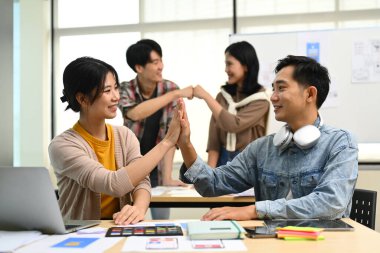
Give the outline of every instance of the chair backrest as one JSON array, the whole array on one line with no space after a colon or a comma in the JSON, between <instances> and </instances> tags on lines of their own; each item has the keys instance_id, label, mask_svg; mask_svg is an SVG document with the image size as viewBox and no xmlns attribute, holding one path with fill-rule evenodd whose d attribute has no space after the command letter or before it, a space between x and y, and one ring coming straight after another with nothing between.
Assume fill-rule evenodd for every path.
<instances>
[{"instance_id":1,"label":"chair backrest","mask_svg":"<svg viewBox=\"0 0 380 253\"><path fill-rule=\"evenodd\" d=\"M355 189L352 200L352 206L350 216L350 218L372 229L375 229L376 207L377 192L375 191L359 189Z\"/></svg>"}]
</instances>

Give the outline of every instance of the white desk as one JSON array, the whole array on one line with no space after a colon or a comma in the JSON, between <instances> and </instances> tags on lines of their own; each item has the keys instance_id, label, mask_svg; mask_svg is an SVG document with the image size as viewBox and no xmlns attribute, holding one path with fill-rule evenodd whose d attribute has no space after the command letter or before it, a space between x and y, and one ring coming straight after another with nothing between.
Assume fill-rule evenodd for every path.
<instances>
[{"instance_id":1,"label":"white desk","mask_svg":"<svg viewBox=\"0 0 380 253\"><path fill-rule=\"evenodd\" d=\"M379 252L380 248L380 233L374 231L350 219L344 219L344 221L352 225L355 229L354 231L332 232L322 232L326 240L318 241L285 241L281 239L253 239L247 238L243 241L249 251L246 252L265 253L272 252L291 253L297 252L318 253L372 253ZM37 243L43 246L46 241L46 247L41 249L39 252L51 252L51 244L49 244L49 236L28 246L22 248L16 252L25 253L32 252L33 244ZM120 253L126 239L128 238L123 238L103 252L108 253ZM244 221L240 222L242 226L253 226L262 224L262 221ZM101 221L100 227L108 228L114 225L113 221ZM69 252L76 252L75 249ZM171 220L171 222L175 222L175 220ZM72 237L76 237L74 233Z\"/></svg>"}]
</instances>

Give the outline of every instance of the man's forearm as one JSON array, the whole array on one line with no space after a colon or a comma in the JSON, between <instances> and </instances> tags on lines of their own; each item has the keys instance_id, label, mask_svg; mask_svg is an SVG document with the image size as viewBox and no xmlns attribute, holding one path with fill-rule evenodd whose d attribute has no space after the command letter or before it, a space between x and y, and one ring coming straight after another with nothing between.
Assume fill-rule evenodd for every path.
<instances>
[{"instance_id":1,"label":"man's forearm","mask_svg":"<svg viewBox=\"0 0 380 253\"><path fill-rule=\"evenodd\" d=\"M177 98L176 93L176 91L171 91L161 96L151 99L145 101L126 111L126 117L134 121L138 121L146 118L150 116Z\"/></svg>"},{"instance_id":2,"label":"man's forearm","mask_svg":"<svg viewBox=\"0 0 380 253\"><path fill-rule=\"evenodd\" d=\"M189 143L185 145L180 145L179 147L181 151L184 162L187 168L191 167L191 165L195 162L197 158L197 154L192 144L193 143Z\"/></svg>"}]
</instances>

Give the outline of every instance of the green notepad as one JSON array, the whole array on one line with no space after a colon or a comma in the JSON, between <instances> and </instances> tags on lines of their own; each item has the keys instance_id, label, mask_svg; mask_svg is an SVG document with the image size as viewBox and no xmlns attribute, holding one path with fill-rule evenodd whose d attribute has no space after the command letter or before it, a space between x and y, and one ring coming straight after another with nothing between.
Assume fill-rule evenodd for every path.
<instances>
[{"instance_id":1,"label":"green notepad","mask_svg":"<svg viewBox=\"0 0 380 253\"><path fill-rule=\"evenodd\" d=\"M215 239L241 239L245 237L245 230L235 221L230 220L226 221L204 221L188 222L188 233L191 240Z\"/></svg>"}]
</instances>

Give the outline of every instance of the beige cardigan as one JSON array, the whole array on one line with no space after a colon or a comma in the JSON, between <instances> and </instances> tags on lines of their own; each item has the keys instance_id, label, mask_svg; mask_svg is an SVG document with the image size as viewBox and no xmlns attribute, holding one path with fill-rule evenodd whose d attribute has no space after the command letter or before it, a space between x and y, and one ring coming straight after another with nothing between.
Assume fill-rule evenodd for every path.
<instances>
[{"instance_id":1,"label":"beige cardigan","mask_svg":"<svg viewBox=\"0 0 380 253\"><path fill-rule=\"evenodd\" d=\"M238 102L234 102L234 101L231 95L222 88L220 92L223 97L227 102L228 104L228 112L233 115L237 115L237 112L238 108L243 107L252 102L258 100L267 100L270 104L270 98L266 91L260 91L248 96L242 100ZM236 151L236 133L234 132L227 132L226 142L226 146L225 147L227 151L232 151L232 152Z\"/></svg>"},{"instance_id":2,"label":"beige cardigan","mask_svg":"<svg viewBox=\"0 0 380 253\"><path fill-rule=\"evenodd\" d=\"M145 189L150 193L150 182L149 175L136 186L132 186L127 170L122 168L132 162L141 157L139 143L133 132L129 129L123 126L113 126L115 142L115 154L117 170L111 171L105 168L98 161L95 153L88 144L78 133L71 129L67 130L53 139L49 146L49 152L50 160L56 174L59 193L59 203L62 215L66 219L100 219L101 215L101 193L107 194L115 197L119 197L121 207L127 204L131 204L133 192L139 189Z\"/></svg>"},{"instance_id":3,"label":"beige cardigan","mask_svg":"<svg viewBox=\"0 0 380 253\"><path fill-rule=\"evenodd\" d=\"M269 114L270 103L265 99L256 100L249 103L244 106L237 108L236 114L232 114L228 110L229 105L228 102L221 93L218 93L216 100L223 108L221 112L217 118L212 115L210 121L207 151L214 150L219 152L221 147L227 147L227 137L228 133L236 133L236 141L235 150L241 151L252 141L260 137L265 136L267 124L267 119ZM234 98L235 102L239 102L245 99L247 95L238 92ZM264 92L264 89L259 90Z\"/></svg>"}]
</instances>

